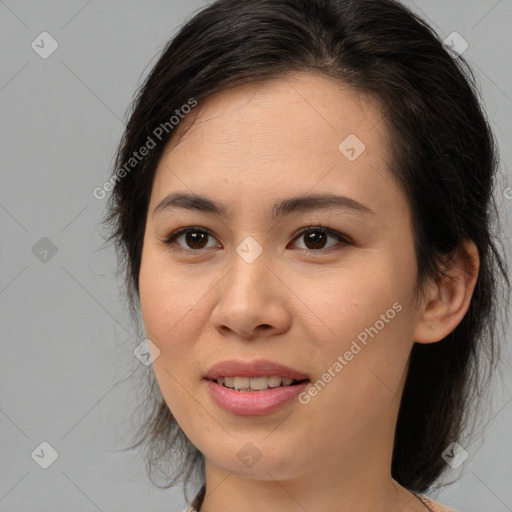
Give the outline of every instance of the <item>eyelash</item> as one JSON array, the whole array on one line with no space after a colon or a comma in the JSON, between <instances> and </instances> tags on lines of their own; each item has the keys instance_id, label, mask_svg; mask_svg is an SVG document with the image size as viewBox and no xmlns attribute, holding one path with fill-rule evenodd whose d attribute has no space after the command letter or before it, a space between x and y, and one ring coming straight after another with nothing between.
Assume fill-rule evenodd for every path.
<instances>
[{"instance_id":1,"label":"eyelash","mask_svg":"<svg viewBox=\"0 0 512 512\"><path fill-rule=\"evenodd\" d=\"M337 231L318 225L310 225L303 228L297 233L293 239L293 241L299 238L306 233L313 231L317 232L336 238L339 243L325 249L298 249L301 253L305 253L309 254L314 253L323 253L330 252L339 248L340 243L347 245L352 245L353 243L348 237ZM191 255L198 255L206 250L204 249L187 249L175 244L177 237L188 232L200 232L205 233L210 237L215 238L209 229L198 226L185 226L174 231L163 240L164 244L174 251Z\"/></svg>"}]
</instances>

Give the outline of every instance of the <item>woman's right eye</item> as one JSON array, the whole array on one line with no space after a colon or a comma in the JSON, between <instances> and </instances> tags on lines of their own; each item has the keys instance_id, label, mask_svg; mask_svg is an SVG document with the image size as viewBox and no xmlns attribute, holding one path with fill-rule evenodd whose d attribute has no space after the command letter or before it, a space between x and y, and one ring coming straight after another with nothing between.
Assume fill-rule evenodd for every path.
<instances>
[{"instance_id":1,"label":"woman's right eye","mask_svg":"<svg viewBox=\"0 0 512 512\"><path fill-rule=\"evenodd\" d=\"M204 249L215 247L215 245L211 246L208 245L209 239L215 240L213 236L207 229L199 227L184 227L173 231L165 240L165 244L173 250L182 251L189 253L196 253Z\"/></svg>"}]
</instances>

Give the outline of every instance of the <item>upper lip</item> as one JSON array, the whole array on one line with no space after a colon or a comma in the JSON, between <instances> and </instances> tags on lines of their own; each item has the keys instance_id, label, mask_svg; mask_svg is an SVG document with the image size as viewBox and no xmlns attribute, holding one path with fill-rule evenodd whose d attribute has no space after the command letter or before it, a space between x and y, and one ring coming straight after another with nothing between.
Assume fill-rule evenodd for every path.
<instances>
[{"instance_id":1,"label":"upper lip","mask_svg":"<svg viewBox=\"0 0 512 512\"><path fill-rule=\"evenodd\" d=\"M296 380L302 380L309 379L308 375L278 363L267 360L255 360L251 361L233 360L227 360L218 363L211 367L206 374L205 378L211 380L215 380L221 377L246 377L253 378L267 376L272 376L287 377Z\"/></svg>"}]
</instances>

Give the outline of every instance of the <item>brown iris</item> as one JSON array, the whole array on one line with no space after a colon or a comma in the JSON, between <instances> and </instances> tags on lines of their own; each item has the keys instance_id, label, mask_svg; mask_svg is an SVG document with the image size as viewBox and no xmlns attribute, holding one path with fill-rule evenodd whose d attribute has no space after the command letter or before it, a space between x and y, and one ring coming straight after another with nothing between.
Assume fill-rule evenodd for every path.
<instances>
[{"instance_id":1,"label":"brown iris","mask_svg":"<svg viewBox=\"0 0 512 512\"><path fill-rule=\"evenodd\" d=\"M326 233L319 231L312 231L303 235L307 247L311 249L320 249L325 245L327 236ZM312 247L309 245L308 244L312 244Z\"/></svg>"},{"instance_id":2,"label":"brown iris","mask_svg":"<svg viewBox=\"0 0 512 512\"><path fill-rule=\"evenodd\" d=\"M185 235L186 242L188 246L194 249L201 249L207 244L208 240L208 233L201 231L188 231Z\"/></svg>"}]
</instances>

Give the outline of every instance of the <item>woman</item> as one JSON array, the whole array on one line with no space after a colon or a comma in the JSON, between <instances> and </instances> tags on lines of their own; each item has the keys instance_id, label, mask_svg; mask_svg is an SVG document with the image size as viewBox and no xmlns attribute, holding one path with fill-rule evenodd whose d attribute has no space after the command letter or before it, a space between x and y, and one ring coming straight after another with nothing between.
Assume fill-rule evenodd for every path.
<instances>
[{"instance_id":1,"label":"woman","mask_svg":"<svg viewBox=\"0 0 512 512\"><path fill-rule=\"evenodd\" d=\"M416 511L449 510L423 496L454 458L464 459L463 434L471 397L478 393L476 368L484 343L492 348L498 277L507 273L492 238L492 189L496 165L494 141L463 60L448 53L428 26L400 4L390 0L218 0L191 19L169 43L138 93L117 157L108 217L125 269L134 315L140 307L159 391L139 444L148 440L150 466L177 456L178 470L174 478L199 476L201 487L188 510L216 511Z\"/></svg>"}]
</instances>

